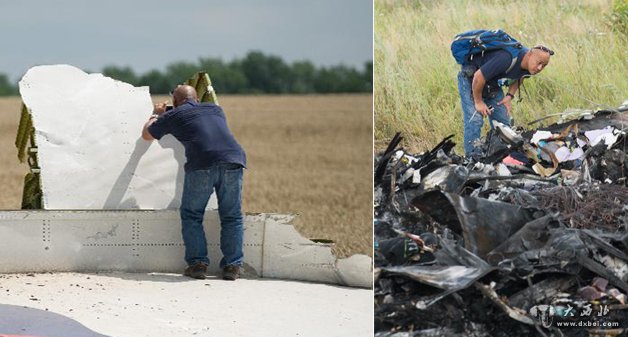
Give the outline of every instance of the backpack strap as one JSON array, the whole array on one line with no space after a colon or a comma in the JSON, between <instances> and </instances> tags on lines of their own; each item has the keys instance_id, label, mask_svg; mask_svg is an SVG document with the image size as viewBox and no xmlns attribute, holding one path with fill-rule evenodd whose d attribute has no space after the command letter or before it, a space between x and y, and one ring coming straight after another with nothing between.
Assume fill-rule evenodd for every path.
<instances>
[{"instance_id":1,"label":"backpack strap","mask_svg":"<svg viewBox=\"0 0 628 337\"><path fill-rule=\"evenodd\" d=\"M518 58L518 56L513 58L511 63L507 70L506 71L507 74L510 70L512 70L516 63Z\"/></svg>"}]
</instances>

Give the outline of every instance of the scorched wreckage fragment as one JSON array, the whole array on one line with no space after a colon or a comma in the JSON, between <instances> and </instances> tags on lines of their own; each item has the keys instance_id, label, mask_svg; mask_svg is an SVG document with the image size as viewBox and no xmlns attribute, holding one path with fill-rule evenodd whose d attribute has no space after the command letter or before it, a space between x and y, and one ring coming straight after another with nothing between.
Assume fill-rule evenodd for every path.
<instances>
[{"instance_id":1,"label":"scorched wreckage fragment","mask_svg":"<svg viewBox=\"0 0 628 337\"><path fill-rule=\"evenodd\" d=\"M585 111L538 130L515 130L498 123L481 144L482 154L467 159L457 156L450 135L429 152L413 155L400 148L401 134L396 134L386 150L375 158L374 222L375 244L375 336L581 336L585 328L591 336L601 331L608 336L621 334L628 325L628 191L627 184L628 162L627 150L628 105L620 108L594 112Z\"/></svg>"}]
</instances>

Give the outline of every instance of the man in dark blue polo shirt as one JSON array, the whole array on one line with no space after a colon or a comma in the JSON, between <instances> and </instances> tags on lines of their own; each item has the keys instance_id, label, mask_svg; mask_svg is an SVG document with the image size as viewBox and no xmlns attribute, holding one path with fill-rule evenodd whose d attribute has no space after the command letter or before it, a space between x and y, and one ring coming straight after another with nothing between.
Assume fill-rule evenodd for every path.
<instances>
[{"instance_id":1,"label":"man in dark blue polo shirt","mask_svg":"<svg viewBox=\"0 0 628 337\"><path fill-rule=\"evenodd\" d=\"M171 134L184 145L186 157L184 186L180 211L182 226L182 234L185 246L185 260L189 266L185 269L184 275L204 280L209 262L206 238L203 225L203 219L206 206L214 188L218 198L218 208L221 224L220 245L223 256L219 264L223 271L223 279L232 280L238 279L243 259L242 245L243 237L243 219L241 211L241 197L243 169L246 165L245 152L235 139L228 127L223 109L212 103L199 103L195 89L189 85L177 86L173 94L173 109L166 112L166 104L156 104L153 115L144 126L142 136L145 140L159 139L166 134Z\"/></svg>"},{"instance_id":2,"label":"man in dark blue polo shirt","mask_svg":"<svg viewBox=\"0 0 628 337\"><path fill-rule=\"evenodd\" d=\"M493 128L493 119L510 126L510 118L511 102L524 78L541 72L549 62L550 56L555 53L542 45L538 45L530 49L522 49L513 64L513 58L507 50L498 50L474 55L469 63L462 66L462 70L458 75L458 86L462 104L464 125L464 150L466 156L472 156L477 150L473 143L480 137L484 117L488 115L491 128ZM505 96L497 83L499 79L508 79L511 83ZM487 106L493 106L492 110Z\"/></svg>"}]
</instances>

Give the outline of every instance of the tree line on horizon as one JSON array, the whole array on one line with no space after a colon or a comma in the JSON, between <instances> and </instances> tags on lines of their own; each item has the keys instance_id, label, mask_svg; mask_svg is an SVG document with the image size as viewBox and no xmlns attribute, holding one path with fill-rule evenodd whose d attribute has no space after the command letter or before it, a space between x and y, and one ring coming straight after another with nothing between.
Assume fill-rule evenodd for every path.
<instances>
[{"instance_id":1,"label":"tree line on horizon","mask_svg":"<svg viewBox=\"0 0 628 337\"><path fill-rule=\"evenodd\" d=\"M323 93L353 93L372 92L372 81L373 65L372 61L366 62L361 70L343 65L324 67L316 67L309 61L299 61L288 64L280 56L266 55L259 51L251 51L243 58L225 62L219 58L201 58L196 62L180 61L168 64L163 72L155 69L142 74L136 74L134 70L127 66L118 66L112 65L104 67L101 72L106 76L138 86L150 86L151 94L167 94L177 85L185 81L199 71L206 71L209 75L215 90L219 94L300 94ZM11 82L6 74L0 74L0 96L18 95L17 84Z\"/></svg>"}]
</instances>

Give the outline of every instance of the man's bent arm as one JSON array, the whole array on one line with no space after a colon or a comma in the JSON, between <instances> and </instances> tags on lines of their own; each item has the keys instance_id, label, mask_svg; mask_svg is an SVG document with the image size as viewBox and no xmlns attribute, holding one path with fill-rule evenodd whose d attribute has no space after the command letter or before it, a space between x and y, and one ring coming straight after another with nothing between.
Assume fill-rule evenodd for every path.
<instances>
[{"instance_id":1,"label":"man's bent arm","mask_svg":"<svg viewBox=\"0 0 628 337\"><path fill-rule=\"evenodd\" d=\"M478 69L474 74L472 85L472 91L475 109L476 111L480 113L484 116L487 116L491 114L491 112L485 103L482 97L482 92L486 83L486 80L482 72Z\"/></svg>"},{"instance_id":2,"label":"man's bent arm","mask_svg":"<svg viewBox=\"0 0 628 337\"><path fill-rule=\"evenodd\" d=\"M157 119L155 116L151 116L147 122L144 125L142 132L142 137L144 140L151 141L155 139L150 133L148 130L148 127L154 123Z\"/></svg>"},{"instance_id":3,"label":"man's bent arm","mask_svg":"<svg viewBox=\"0 0 628 337\"><path fill-rule=\"evenodd\" d=\"M158 115L159 116L166 112L165 111L167 106L166 102L162 103L159 103L154 105L153 113L145 124L142 131L142 137L144 140L151 141L155 139L150 133L147 128L154 123L157 119Z\"/></svg>"},{"instance_id":4,"label":"man's bent arm","mask_svg":"<svg viewBox=\"0 0 628 337\"><path fill-rule=\"evenodd\" d=\"M474 74L472 82L472 90L474 102L476 104L483 102L482 96L482 92L486 83L486 81L483 74L482 74L481 70L477 70Z\"/></svg>"}]
</instances>

